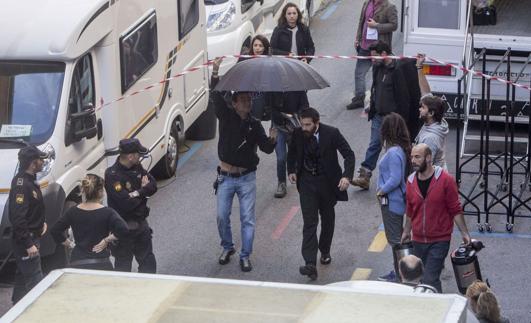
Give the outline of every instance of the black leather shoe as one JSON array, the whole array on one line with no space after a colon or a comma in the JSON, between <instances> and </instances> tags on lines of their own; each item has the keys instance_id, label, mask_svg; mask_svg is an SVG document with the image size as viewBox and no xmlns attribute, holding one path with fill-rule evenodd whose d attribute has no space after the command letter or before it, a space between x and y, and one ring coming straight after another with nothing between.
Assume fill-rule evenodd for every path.
<instances>
[{"instance_id":1,"label":"black leather shoe","mask_svg":"<svg viewBox=\"0 0 531 323\"><path fill-rule=\"evenodd\" d=\"M315 265L309 264L307 264L307 265L299 267L299 271L301 275L305 275L309 277L312 280L316 280L318 276L317 270Z\"/></svg>"},{"instance_id":2,"label":"black leather shoe","mask_svg":"<svg viewBox=\"0 0 531 323\"><path fill-rule=\"evenodd\" d=\"M242 259L240 259L240 267L243 272L250 272L252 269L252 265L250 261L250 259L246 258Z\"/></svg>"},{"instance_id":3,"label":"black leather shoe","mask_svg":"<svg viewBox=\"0 0 531 323\"><path fill-rule=\"evenodd\" d=\"M230 262L230 257L235 254L235 249L231 249L229 250L223 250L219 258L219 264L224 265Z\"/></svg>"},{"instance_id":4,"label":"black leather shoe","mask_svg":"<svg viewBox=\"0 0 531 323\"><path fill-rule=\"evenodd\" d=\"M320 263L324 265L327 265L331 263L332 259L329 253L327 254L321 254Z\"/></svg>"}]
</instances>

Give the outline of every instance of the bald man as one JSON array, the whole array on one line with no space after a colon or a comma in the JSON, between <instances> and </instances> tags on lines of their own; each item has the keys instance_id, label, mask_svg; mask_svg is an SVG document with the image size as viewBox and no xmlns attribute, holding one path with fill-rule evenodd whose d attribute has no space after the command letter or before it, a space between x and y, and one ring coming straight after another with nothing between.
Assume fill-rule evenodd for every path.
<instances>
[{"instance_id":1,"label":"bald man","mask_svg":"<svg viewBox=\"0 0 531 323\"><path fill-rule=\"evenodd\" d=\"M464 218L455 180L447 171L438 166L434 166L432 152L427 144L419 144L413 147L411 154L411 161L414 171L408 178L406 185L406 219L401 243L412 241L415 255L421 259L424 265L422 283L433 286L442 294L440 275L449 250L454 221L460 231L464 243L470 244L470 236Z\"/></svg>"},{"instance_id":2,"label":"bald man","mask_svg":"<svg viewBox=\"0 0 531 323\"><path fill-rule=\"evenodd\" d=\"M415 286L420 284L424 269L423 264L421 259L414 255L407 255L402 258L399 262L399 274L401 278L402 283L408 285Z\"/></svg>"}]
</instances>

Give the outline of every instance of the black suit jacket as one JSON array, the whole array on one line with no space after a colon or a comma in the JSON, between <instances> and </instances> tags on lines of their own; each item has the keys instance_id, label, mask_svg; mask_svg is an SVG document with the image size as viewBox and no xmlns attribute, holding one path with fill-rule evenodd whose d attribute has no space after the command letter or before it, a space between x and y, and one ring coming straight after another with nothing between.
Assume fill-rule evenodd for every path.
<instances>
[{"instance_id":1,"label":"black suit jacket","mask_svg":"<svg viewBox=\"0 0 531 323\"><path fill-rule=\"evenodd\" d=\"M355 167L355 155L346 140L337 128L320 123L319 128L319 147L321 159L328 182L329 188L334 191L338 201L348 201L348 196L346 191L340 191L338 187L339 182L342 177L352 179ZM290 143L288 149L287 165L289 174L296 174L298 179L300 178L304 159L304 135L301 128L297 128L294 132ZM338 161L337 151L344 157L344 170L342 171ZM299 180L296 187L299 188Z\"/></svg>"}]
</instances>

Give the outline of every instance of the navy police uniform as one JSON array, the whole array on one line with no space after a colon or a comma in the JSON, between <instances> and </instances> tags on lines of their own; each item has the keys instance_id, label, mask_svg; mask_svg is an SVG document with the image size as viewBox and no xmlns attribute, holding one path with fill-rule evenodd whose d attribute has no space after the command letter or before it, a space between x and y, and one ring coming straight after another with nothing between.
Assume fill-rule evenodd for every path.
<instances>
[{"instance_id":1,"label":"navy police uniform","mask_svg":"<svg viewBox=\"0 0 531 323\"><path fill-rule=\"evenodd\" d=\"M140 163L129 168L123 165L117 157L116 163L105 171L105 186L107 194L108 206L116 210L127 223L129 230L127 237L116 242L111 248L112 254L115 258L115 271L131 272L133 255L139 264L138 271L145 273L156 273L156 260L152 248L152 231L146 220L149 214L149 208L147 204L147 198L153 195L157 190L156 181L143 167ZM148 150L135 138L120 140L120 154L132 153L147 154ZM150 182L142 188L142 179L146 175ZM131 196L131 193L137 192L136 196Z\"/></svg>"},{"instance_id":2,"label":"navy police uniform","mask_svg":"<svg viewBox=\"0 0 531 323\"><path fill-rule=\"evenodd\" d=\"M40 239L44 229L45 217L45 208L42 193L39 186L36 181L36 176L26 172L29 166L33 160L48 158L47 154L41 151L34 146L29 146L20 150L18 154L19 162L19 171L12 180L11 187L9 194L9 219L13 228L12 241L12 248L17 266L17 270L12 297L13 304L17 302L43 278L40 255L29 257L27 250L34 246L40 249Z\"/></svg>"}]
</instances>

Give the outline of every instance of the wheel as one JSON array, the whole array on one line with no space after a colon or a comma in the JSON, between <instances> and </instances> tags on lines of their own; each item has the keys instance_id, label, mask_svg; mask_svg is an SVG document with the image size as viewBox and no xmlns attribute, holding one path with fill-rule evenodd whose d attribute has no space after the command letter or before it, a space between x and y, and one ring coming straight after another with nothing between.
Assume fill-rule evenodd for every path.
<instances>
[{"instance_id":1,"label":"wheel","mask_svg":"<svg viewBox=\"0 0 531 323\"><path fill-rule=\"evenodd\" d=\"M492 228L490 224L486 223L485 222L485 227L487 232L491 233L492 232Z\"/></svg>"},{"instance_id":2,"label":"wheel","mask_svg":"<svg viewBox=\"0 0 531 323\"><path fill-rule=\"evenodd\" d=\"M509 223L507 223L506 226L506 231L512 233L513 231L513 229L514 225Z\"/></svg>"},{"instance_id":3,"label":"wheel","mask_svg":"<svg viewBox=\"0 0 531 323\"><path fill-rule=\"evenodd\" d=\"M55 245L55 249L53 253L41 258L43 273L46 274L56 269L65 268L69 261L70 251L64 245L58 244L60 245ZM64 204L63 209L62 216L71 208L79 204L74 201L70 200L66 200ZM50 224L49 224L48 230L52 229Z\"/></svg>"},{"instance_id":4,"label":"wheel","mask_svg":"<svg viewBox=\"0 0 531 323\"><path fill-rule=\"evenodd\" d=\"M152 171L153 175L158 178L165 179L170 178L175 175L178 163L179 153L178 155L179 140L179 132L178 127L175 120L171 128L168 140L166 154L162 158L155 166Z\"/></svg>"},{"instance_id":5,"label":"wheel","mask_svg":"<svg viewBox=\"0 0 531 323\"><path fill-rule=\"evenodd\" d=\"M484 232L484 228L482 224L478 223L477 226L478 231L480 232Z\"/></svg>"}]
</instances>

